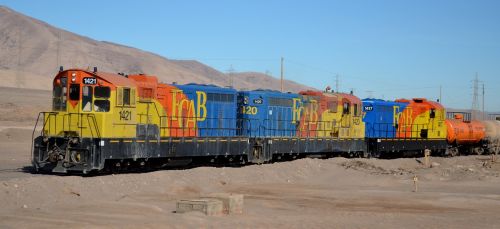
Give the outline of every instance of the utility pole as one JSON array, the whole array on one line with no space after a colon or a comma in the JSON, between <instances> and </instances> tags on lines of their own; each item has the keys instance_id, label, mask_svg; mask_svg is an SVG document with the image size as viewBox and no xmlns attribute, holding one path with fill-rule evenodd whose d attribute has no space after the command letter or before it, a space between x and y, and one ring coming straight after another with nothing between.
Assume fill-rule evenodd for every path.
<instances>
[{"instance_id":1,"label":"utility pole","mask_svg":"<svg viewBox=\"0 0 500 229\"><path fill-rule=\"evenodd\" d=\"M281 82L280 80L281 88L281 92L285 91L284 90L284 84L283 86L284 80L284 59L285 58L281 57Z\"/></svg>"},{"instance_id":2,"label":"utility pole","mask_svg":"<svg viewBox=\"0 0 500 229\"><path fill-rule=\"evenodd\" d=\"M339 93L339 76L340 75L336 74L336 81L335 79L336 87L336 91L334 92Z\"/></svg>"},{"instance_id":3,"label":"utility pole","mask_svg":"<svg viewBox=\"0 0 500 229\"><path fill-rule=\"evenodd\" d=\"M442 103L442 85L440 85L439 88L439 103L443 104Z\"/></svg>"},{"instance_id":4,"label":"utility pole","mask_svg":"<svg viewBox=\"0 0 500 229\"><path fill-rule=\"evenodd\" d=\"M477 114L479 110L479 103L478 99L479 89L479 82L478 73L476 72L475 78L473 81L473 93L472 108L471 106L472 112L472 120L476 120L478 118L477 115Z\"/></svg>"}]
</instances>

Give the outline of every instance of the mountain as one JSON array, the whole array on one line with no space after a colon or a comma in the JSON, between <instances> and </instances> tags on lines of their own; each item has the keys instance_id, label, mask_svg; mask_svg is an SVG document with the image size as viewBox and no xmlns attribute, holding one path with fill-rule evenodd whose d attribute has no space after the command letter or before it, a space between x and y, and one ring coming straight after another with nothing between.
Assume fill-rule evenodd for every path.
<instances>
[{"instance_id":1,"label":"mountain","mask_svg":"<svg viewBox=\"0 0 500 229\"><path fill-rule=\"evenodd\" d=\"M261 73L251 72L225 74L195 60L172 60L153 53L126 46L104 41L99 41L72 33L52 26L42 21L24 15L4 6L0 6L0 75L1 79L0 86L24 88L32 88L50 90L52 79L61 65L67 68L92 68L97 65L99 71L113 72L140 73L155 75L163 82L192 83L190 82L213 84L221 86L228 86L232 77L234 87L240 89L252 89L263 88L279 90L280 86L280 80ZM284 81L285 90L294 92L312 88L290 81Z\"/></svg>"}]
</instances>

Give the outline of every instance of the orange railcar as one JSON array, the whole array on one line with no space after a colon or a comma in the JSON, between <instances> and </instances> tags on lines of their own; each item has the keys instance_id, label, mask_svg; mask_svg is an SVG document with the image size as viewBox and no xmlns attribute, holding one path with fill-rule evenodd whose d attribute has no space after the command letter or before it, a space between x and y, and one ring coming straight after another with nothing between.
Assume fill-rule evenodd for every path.
<instances>
[{"instance_id":1,"label":"orange railcar","mask_svg":"<svg viewBox=\"0 0 500 229\"><path fill-rule=\"evenodd\" d=\"M485 127L483 123L479 121L473 121L467 122L463 120L463 115L457 114L454 119L446 119L447 133L447 140L449 144L467 145L467 144L471 145L480 143L485 137Z\"/></svg>"},{"instance_id":2,"label":"orange railcar","mask_svg":"<svg viewBox=\"0 0 500 229\"><path fill-rule=\"evenodd\" d=\"M479 155L485 153L485 149L488 149L485 146L485 138L486 132L484 123L480 121L464 121L462 114L455 114L453 119L447 119L446 121L447 133L448 151L450 155L454 156L460 154L477 154Z\"/></svg>"}]
</instances>

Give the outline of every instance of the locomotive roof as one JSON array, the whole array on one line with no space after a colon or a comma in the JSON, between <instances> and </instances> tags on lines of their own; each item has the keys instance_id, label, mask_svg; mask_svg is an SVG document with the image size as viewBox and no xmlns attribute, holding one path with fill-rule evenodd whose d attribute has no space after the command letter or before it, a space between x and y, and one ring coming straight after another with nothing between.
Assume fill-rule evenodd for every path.
<instances>
[{"instance_id":1,"label":"locomotive roof","mask_svg":"<svg viewBox=\"0 0 500 229\"><path fill-rule=\"evenodd\" d=\"M289 92L283 93L279 91L274 90L270 90L256 89L258 90L240 91L240 93L247 94L255 94L267 96L282 97L290 98L291 97L297 97L298 95L299 94Z\"/></svg>"},{"instance_id":2,"label":"locomotive roof","mask_svg":"<svg viewBox=\"0 0 500 229\"><path fill-rule=\"evenodd\" d=\"M385 100L379 99L368 98L361 100L364 102L370 102L377 105L381 105L388 104L386 105L402 103L407 104L411 103L420 104L424 104L431 107L436 108L443 108L443 107L440 103L428 100L424 98L414 98L410 100L408 99L397 99L394 101Z\"/></svg>"},{"instance_id":3,"label":"locomotive roof","mask_svg":"<svg viewBox=\"0 0 500 229\"><path fill-rule=\"evenodd\" d=\"M339 95L343 98L348 100L352 103L359 103L360 105L361 101L357 96L356 96L352 94L342 93L338 93L338 95Z\"/></svg>"},{"instance_id":4,"label":"locomotive roof","mask_svg":"<svg viewBox=\"0 0 500 229\"><path fill-rule=\"evenodd\" d=\"M84 72L89 75L94 77L99 78L112 84L116 86L126 86L135 87L136 85L134 81L129 79L124 76L118 75L118 74L103 72L94 72L86 70L80 69L69 69L61 71L56 75L56 78L64 75L71 72Z\"/></svg>"},{"instance_id":5,"label":"locomotive roof","mask_svg":"<svg viewBox=\"0 0 500 229\"><path fill-rule=\"evenodd\" d=\"M230 93L233 94L237 92L234 88L218 87L220 86L201 84L192 83L188 84L175 84L171 85L174 86L180 89L184 90L188 89L189 90L202 90L208 92Z\"/></svg>"},{"instance_id":6,"label":"locomotive roof","mask_svg":"<svg viewBox=\"0 0 500 229\"><path fill-rule=\"evenodd\" d=\"M361 104L361 100L356 96L352 94L344 93L328 92L316 91L312 90L308 90L306 91L301 91L300 94L306 96L314 96L333 97L338 97L339 99L343 99L348 101L351 103Z\"/></svg>"},{"instance_id":7,"label":"locomotive roof","mask_svg":"<svg viewBox=\"0 0 500 229\"><path fill-rule=\"evenodd\" d=\"M366 98L361 101L367 103L372 103L372 104L381 106L386 105L391 106L397 104L407 104L404 102L394 101L378 99L370 98Z\"/></svg>"}]
</instances>

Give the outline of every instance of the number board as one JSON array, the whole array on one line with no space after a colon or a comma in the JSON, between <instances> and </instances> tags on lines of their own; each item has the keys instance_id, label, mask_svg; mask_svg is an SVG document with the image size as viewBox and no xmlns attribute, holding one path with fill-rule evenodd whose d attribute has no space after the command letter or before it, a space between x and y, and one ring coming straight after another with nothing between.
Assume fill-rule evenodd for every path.
<instances>
[{"instance_id":1,"label":"number board","mask_svg":"<svg viewBox=\"0 0 500 229\"><path fill-rule=\"evenodd\" d=\"M92 77L85 77L84 79L83 77L83 82L84 84L93 85L97 84L97 79Z\"/></svg>"},{"instance_id":2,"label":"number board","mask_svg":"<svg viewBox=\"0 0 500 229\"><path fill-rule=\"evenodd\" d=\"M363 107L364 111L372 111L373 110L373 106L371 105L367 106L365 106Z\"/></svg>"},{"instance_id":3,"label":"number board","mask_svg":"<svg viewBox=\"0 0 500 229\"><path fill-rule=\"evenodd\" d=\"M254 104L262 104L263 103L263 99L259 98L260 99L255 99L253 100Z\"/></svg>"}]
</instances>

